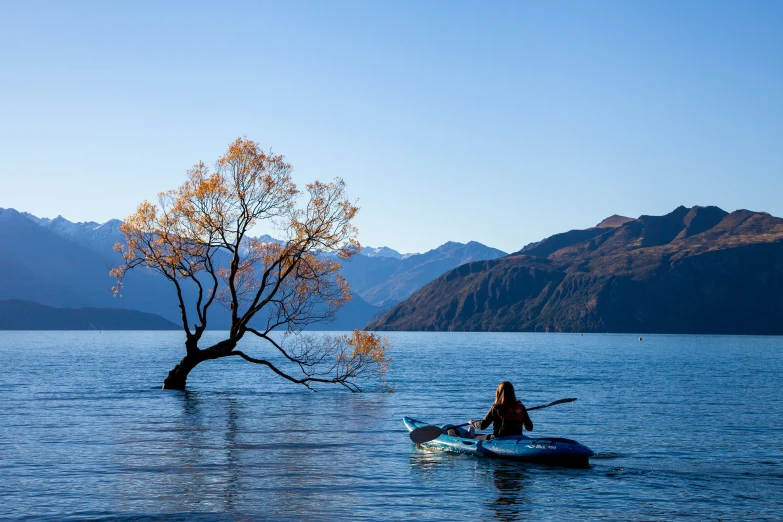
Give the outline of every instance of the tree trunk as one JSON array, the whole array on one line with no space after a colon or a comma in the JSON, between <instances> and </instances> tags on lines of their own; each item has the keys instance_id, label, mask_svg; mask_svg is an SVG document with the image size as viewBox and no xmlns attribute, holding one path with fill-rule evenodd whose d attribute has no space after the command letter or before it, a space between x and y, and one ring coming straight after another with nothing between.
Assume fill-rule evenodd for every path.
<instances>
[{"instance_id":1,"label":"tree trunk","mask_svg":"<svg viewBox=\"0 0 783 522\"><path fill-rule=\"evenodd\" d=\"M170 371L163 384L163 389L184 390L185 388L188 375L192 369L206 358L198 354L188 354Z\"/></svg>"}]
</instances>

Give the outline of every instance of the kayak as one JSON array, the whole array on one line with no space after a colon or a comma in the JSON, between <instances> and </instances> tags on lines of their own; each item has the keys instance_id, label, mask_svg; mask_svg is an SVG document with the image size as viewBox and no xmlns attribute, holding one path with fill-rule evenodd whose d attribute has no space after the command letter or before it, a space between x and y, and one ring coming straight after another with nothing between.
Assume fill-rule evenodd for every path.
<instances>
[{"instance_id":1,"label":"kayak","mask_svg":"<svg viewBox=\"0 0 783 522\"><path fill-rule=\"evenodd\" d=\"M529 437L524 435L493 438L489 440L483 440L479 438L468 438L466 429L460 428L454 428L461 436L454 436L443 433L433 440L422 444L424 446L484 457L493 457L521 461L572 467L583 467L589 465L589 457L594 455L593 451L576 441L570 439L551 437ZM402 418L409 431L432 425L407 417ZM452 425L434 425L440 428L448 429Z\"/></svg>"}]
</instances>

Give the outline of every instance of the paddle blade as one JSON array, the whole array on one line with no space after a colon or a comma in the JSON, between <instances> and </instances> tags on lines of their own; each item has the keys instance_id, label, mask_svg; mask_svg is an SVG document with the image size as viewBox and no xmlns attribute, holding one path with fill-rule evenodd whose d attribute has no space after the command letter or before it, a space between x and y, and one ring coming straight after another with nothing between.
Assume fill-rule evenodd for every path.
<instances>
[{"instance_id":1,"label":"paddle blade","mask_svg":"<svg viewBox=\"0 0 783 522\"><path fill-rule=\"evenodd\" d=\"M430 426L425 426L412 430L409 435L412 441L417 444L425 443L436 439L443 433L442 429L436 426Z\"/></svg>"}]
</instances>

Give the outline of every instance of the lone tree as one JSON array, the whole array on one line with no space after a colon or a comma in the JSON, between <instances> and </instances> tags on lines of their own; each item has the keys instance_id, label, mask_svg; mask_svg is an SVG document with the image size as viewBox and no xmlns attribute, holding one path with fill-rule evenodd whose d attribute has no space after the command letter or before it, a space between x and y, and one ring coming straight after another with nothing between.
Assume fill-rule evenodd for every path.
<instances>
[{"instance_id":1,"label":"lone tree","mask_svg":"<svg viewBox=\"0 0 783 522\"><path fill-rule=\"evenodd\" d=\"M217 162L213 171L201 162L188 171L188 179L177 189L159 194L159 205L143 202L120 228L125 240L114 247L121 252L125 263L111 272L119 280L114 292L120 292L127 271L141 266L162 274L175 287L185 334L185 355L164 380L163 389L184 389L189 371L206 360L237 356L249 362L265 366L280 377L310 388L313 383L336 383L358 392L362 378L376 376L382 380L389 363L386 340L368 332L354 331L352 335L316 337L302 334L304 326L328 320L350 299L349 285L339 274L340 262L356 254L360 247L352 221L359 208L348 200L342 179L329 183L313 182L302 193L291 180L292 168L282 156L263 151L256 142L238 138ZM230 312L230 329L225 339L203 348L198 345L208 325L208 317L216 302ZM270 360L252 357L236 348L247 333L264 340L269 348L282 354L274 364ZM248 235L252 228L265 221L281 234L282 241L261 241ZM285 331L285 336L271 335L275 331Z\"/></svg>"}]
</instances>

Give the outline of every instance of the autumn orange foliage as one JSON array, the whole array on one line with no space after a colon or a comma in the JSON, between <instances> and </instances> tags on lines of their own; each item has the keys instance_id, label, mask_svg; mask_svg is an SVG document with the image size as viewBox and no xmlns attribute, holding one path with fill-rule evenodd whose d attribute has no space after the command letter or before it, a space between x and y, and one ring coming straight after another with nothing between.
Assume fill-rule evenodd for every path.
<instances>
[{"instance_id":1,"label":"autumn orange foliage","mask_svg":"<svg viewBox=\"0 0 783 522\"><path fill-rule=\"evenodd\" d=\"M211 169L201 162L188 171L188 178L178 189L160 193L157 205L144 201L120 228L125 240L114 247L121 252L125 263L111 272L119 280L114 292L120 293L124 276L133 268L142 267L162 274L175 287L186 337L187 357L168 375L166 387L183 387L189 370L203 360L235 355L268 367L286 379L308 386L315 382L339 383L354 391L360 390L356 380L372 367L382 379L388 367L388 342L371 333L356 331L350 336L323 338L318 344L300 331L309 324L329 320L351 297L349 286L339 273L340 261L349 259L360 250L356 228L351 224L359 208L347 198L345 183L340 179L327 183L315 181L301 191L291 180L292 167L280 156L264 150L256 143L243 137L234 141ZM266 340L271 347L281 352L301 375L294 377L266 360L254 358L235 349L246 332ZM207 327L209 310L216 301L232 314L229 337L205 349L197 345ZM282 242L262 241L248 235L262 223L273 229ZM269 335L277 329L289 333L281 340ZM193 290L194 302L187 302L186 284Z\"/></svg>"}]
</instances>

